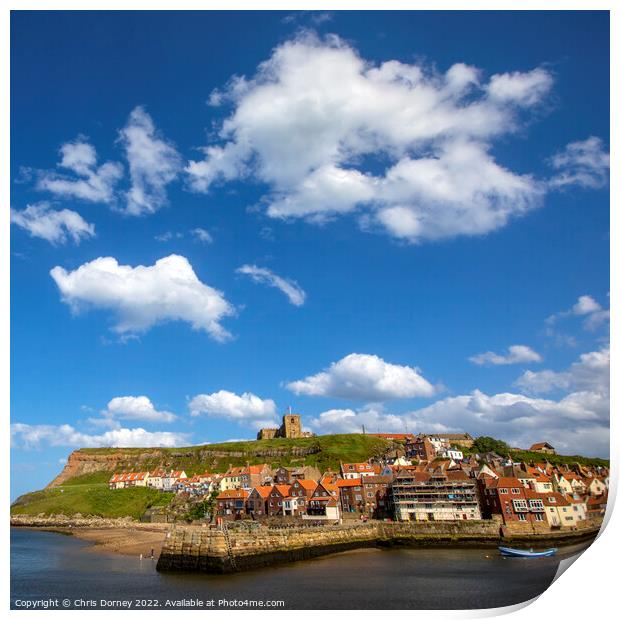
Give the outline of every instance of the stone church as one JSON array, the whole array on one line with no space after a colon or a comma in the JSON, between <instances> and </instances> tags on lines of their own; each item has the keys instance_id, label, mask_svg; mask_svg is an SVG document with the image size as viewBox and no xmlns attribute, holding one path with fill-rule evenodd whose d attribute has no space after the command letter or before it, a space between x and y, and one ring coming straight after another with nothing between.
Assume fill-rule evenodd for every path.
<instances>
[{"instance_id":1,"label":"stone church","mask_svg":"<svg viewBox=\"0 0 620 620\"><path fill-rule=\"evenodd\" d=\"M313 437L314 433L302 431L301 419L301 415L297 414L294 414L290 413L284 415L282 419L282 425L278 428L266 428L260 429L257 435L258 440L264 439L281 438L292 438Z\"/></svg>"}]
</instances>

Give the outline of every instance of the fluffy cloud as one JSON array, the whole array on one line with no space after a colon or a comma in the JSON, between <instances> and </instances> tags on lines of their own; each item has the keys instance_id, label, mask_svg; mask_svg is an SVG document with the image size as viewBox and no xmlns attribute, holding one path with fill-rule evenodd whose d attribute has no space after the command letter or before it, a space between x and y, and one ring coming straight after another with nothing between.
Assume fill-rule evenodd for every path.
<instances>
[{"instance_id":1,"label":"fluffy cloud","mask_svg":"<svg viewBox=\"0 0 620 620\"><path fill-rule=\"evenodd\" d=\"M308 426L316 431L325 433L360 432L364 426L367 432L427 432L466 431L474 435L490 435L505 440L513 446L526 447L537 441L548 440L562 453L606 456L609 452L609 349L586 353L564 373L543 372L524 374L525 379L519 382L519 387L534 387L545 392L551 379L555 379L554 386L565 393L558 399L537 398L528 395L508 392L491 395L475 390L468 394L444 398L424 408L397 415L386 412L383 408L371 406L359 410L349 409L331 409L308 421Z\"/></svg>"},{"instance_id":2,"label":"fluffy cloud","mask_svg":"<svg viewBox=\"0 0 620 620\"><path fill-rule=\"evenodd\" d=\"M505 74L493 75L491 78L487 87L487 93L492 100L499 102L516 103L526 106L531 106L541 101L549 91L552 85L552 77L547 71L541 68L537 68L529 72L516 72Z\"/></svg>"},{"instance_id":3,"label":"fluffy cloud","mask_svg":"<svg viewBox=\"0 0 620 620\"><path fill-rule=\"evenodd\" d=\"M69 424L57 425L33 425L17 423L11 425L11 442L14 447L29 449L42 447L44 445L55 447L169 447L181 446L188 443L188 435L180 433L168 432L149 432L141 428L117 428L98 435L84 433L77 430Z\"/></svg>"},{"instance_id":4,"label":"fluffy cloud","mask_svg":"<svg viewBox=\"0 0 620 620\"><path fill-rule=\"evenodd\" d=\"M264 400L253 394L248 392L238 395L229 391L221 390L211 394L200 394L191 399L189 403L190 414L195 417L204 414L211 417L218 417L230 419L239 422L248 423L257 428L275 424L277 408L275 402L269 398Z\"/></svg>"},{"instance_id":5,"label":"fluffy cloud","mask_svg":"<svg viewBox=\"0 0 620 620\"><path fill-rule=\"evenodd\" d=\"M430 397L437 389L421 376L419 369L406 366L390 364L376 355L360 354L350 354L340 360L331 364L329 368L324 371L301 380L288 383L286 387L297 395L323 396L353 400L359 400L377 402L393 399L423 396Z\"/></svg>"},{"instance_id":6,"label":"fluffy cloud","mask_svg":"<svg viewBox=\"0 0 620 620\"><path fill-rule=\"evenodd\" d=\"M31 236L44 239L53 244L64 244L70 239L77 244L84 238L95 236L95 226L87 222L76 212L68 209L56 210L52 209L48 203L40 203L26 206L22 211L10 209L10 218L12 223L28 231Z\"/></svg>"},{"instance_id":7,"label":"fluffy cloud","mask_svg":"<svg viewBox=\"0 0 620 620\"><path fill-rule=\"evenodd\" d=\"M420 430L418 424L408 416L387 413L383 407L373 405L357 410L349 408L343 409L331 409L323 412L315 418L308 419L308 427L319 434L358 433L364 431L368 433L389 432L413 432ZM425 426L426 432L448 432L449 428L438 423L433 423Z\"/></svg>"},{"instance_id":8,"label":"fluffy cloud","mask_svg":"<svg viewBox=\"0 0 620 620\"><path fill-rule=\"evenodd\" d=\"M560 312L547 317L545 321L548 327L548 333L552 333L552 326L556 324L558 320L571 316L584 317L584 327L589 330L593 330L609 322L610 317L610 313L609 309L604 309L595 299L588 295L584 295L579 297L577 301L569 310Z\"/></svg>"},{"instance_id":9,"label":"fluffy cloud","mask_svg":"<svg viewBox=\"0 0 620 620\"><path fill-rule=\"evenodd\" d=\"M183 256L171 255L159 260L152 266L138 266L120 265L114 257L102 257L82 265L74 271L68 271L58 265L49 272L59 288L63 300L76 312L89 307L111 310L116 316L116 322L112 330L121 335L129 335L143 332L161 322L178 320L188 322L195 330L204 330L219 342L231 337L219 322L224 318L234 313L234 309L226 300L221 292L201 282L197 277L187 259Z\"/></svg>"},{"instance_id":10,"label":"fluffy cloud","mask_svg":"<svg viewBox=\"0 0 620 620\"><path fill-rule=\"evenodd\" d=\"M285 294L291 304L298 306L304 305L306 294L302 288L293 280L283 278L277 275L267 268L261 268L255 265L244 265L236 270L236 272L250 276L254 282L265 284L278 289Z\"/></svg>"},{"instance_id":11,"label":"fluffy cloud","mask_svg":"<svg viewBox=\"0 0 620 620\"><path fill-rule=\"evenodd\" d=\"M123 419L147 422L172 422L178 417L169 411L158 411L148 397L144 396L124 396L122 397L116 397L109 401L106 409L102 413L103 417L113 420Z\"/></svg>"},{"instance_id":12,"label":"fluffy cloud","mask_svg":"<svg viewBox=\"0 0 620 620\"><path fill-rule=\"evenodd\" d=\"M591 136L586 140L569 143L564 150L553 156L550 160L550 164L558 172L549 181L550 187L559 188L571 185L578 185L588 188L600 188L607 184L610 161L610 155L605 150L601 138Z\"/></svg>"},{"instance_id":13,"label":"fluffy cloud","mask_svg":"<svg viewBox=\"0 0 620 620\"><path fill-rule=\"evenodd\" d=\"M77 198L85 201L106 203L110 204L114 202L114 188L123 175L123 168L119 163L107 162L98 167L96 149L82 138L78 138L76 141L63 144L60 149L61 160L58 166L75 174L73 178L53 171L46 171L39 173L37 188L65 198Z\"/></svg>"},{"instance_id":14,"label":"fluffy cloud","mask_svg":"<svg viewBox=\"0 0 620 620\"><path fill-rule=\"evenodd\" d=\"M129 165L131 187L126 195L127 203L126 212L132 215L140 215L153 213L167 203L166 186L175 179L182 168L182 159L173 146L159 136L151 117L142 107L136 107L130 114L127 124L120 132L120 140L125 149Z\"/></svg>"},{"instance_id":15,"label":"fluffy cloud","mask_svg":"<svg viewBox=\"0 0 620 620\"><path fill-rule=\"evenodd\" d=\"M514 384L528 393L544 393L559 389L565 390L570 389L584 391L609 392L610 354L609 346L598 350L580 355L579 361L572 364L566 371L558 372L550 370L544 370L540 372L525 371Z\"/></svg>"},{"instance_id":16,"label":"fluffy cloud","mask_svg":"<svg viewBox=\"0 0 620 620\"><path fill-rule=\"evenodd\" d=\"M520 112L539 103L552 86L552 77L545 69L494 75L485 83L479 69L458 62L442 75L421 65L389 61L375 67L360 57L354 49L333 35L323 39L306 34L280 45L251 78L234 77L224 91L216 91L210 100L215 106L230 102L235 110L224 120L219 136L221 143L205 147L202 161L190 161L187 169L192 189L204 192L213 184L252 175L269 186L267 214L275 218L303 218L317 222L345 213L356 212L364 228L379 226L392 235L412 242L463 235L480 235L505 225L511 219L538 205L545 187L528 175L520 175L496 163L490 152L493 139L519 128ZM365 157L377 157L386 163L383 172L370 173L364 163Z\"/></svg>"},{"instance_id":17,"label":"fluffy cloud","mask_svg":"<svg viewBox=\"0 0 620 620\"><path fill-rule=\"evenodd\" d=\"M542 358L538 353L529 347L524 345L513 345L508 348L508 353L504 356L490 351L473 356L468 359L473 363L479 365L502 365L517 364L531 362L541 362Z\"/></svg>"}]
</instances>

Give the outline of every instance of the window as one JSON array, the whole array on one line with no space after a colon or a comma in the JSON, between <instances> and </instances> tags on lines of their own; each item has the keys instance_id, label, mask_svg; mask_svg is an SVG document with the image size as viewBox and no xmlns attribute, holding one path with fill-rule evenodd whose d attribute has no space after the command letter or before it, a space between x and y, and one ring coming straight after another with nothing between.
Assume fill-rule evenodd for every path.
<instances>
[{"instance_id":1,"label":"window","mask_svg":"<svg viewBox=\"0 0 620 620\"><path fill-rule=\"evenodd\" d=\"M529 501L529 507L535 510L543 510L543 504L542 500L538 499L532 499L530 500Z\"/></svg>"},{"instance_id":2,"label":"window","mask_svg":"<svg viewBox=\"0 0 620 620\"><path fill-rule=\"evenodd\" d=\"M548 500L549 503L556 503L556 498L554 497L549 497Z\"/></svg>"},{"instance_id":3,"label":"window","mask_svg":"<svg viewBox=\"0 0 620 620\"><path fill-rule=\"evenodd\" d=\"M512 494L520 494L520 489L514 488L511 489Z\"/></svg>"},{"instance_id":4,"label":"window","mask_svg":"<svg viewBox=\"0 0 620 620\"><path fill-rule=\"evenodd\" d=\"M538 521L543 521L543 515L539 513L538 513L536 514L535 515L535 520Z\"/></svg>"},{"instance_id":5,"label":"window","mask_svg":"<svg viewBox=\"0 0 620 620\"><path fill-rule=\"evenodd\" d=\"M499 489L500 494L506 494L508 493L508 489L502 488Z\"/></svg>"},{"instance_id":6,"label":"window","mask_svg":"<svg viewBox=\"0 0 620 620\"><path fill-rule=\"evenodd\" d=\"M526 515L524 514L519 514L518 517L519 520L522 521L526 521L527 519Z\"/></svg>"},{"instance_id":7,"label":"window","mask_svg":"<svg viewBox=\"0 0 620 620\"><path fill-rule=\"evenodd\" d=\"M513 500L514 510L517 512L526 512L528 511L527 504L526 500Z\"/></svg>"}]
</instances>

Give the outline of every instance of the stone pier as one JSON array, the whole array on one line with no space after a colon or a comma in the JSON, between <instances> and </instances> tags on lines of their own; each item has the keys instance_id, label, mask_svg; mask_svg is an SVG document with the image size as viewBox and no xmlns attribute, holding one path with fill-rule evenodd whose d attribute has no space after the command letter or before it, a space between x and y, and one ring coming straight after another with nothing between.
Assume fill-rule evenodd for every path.
<instances>
[{"instance_id":1,"label":"stone pier","mask_svg":"<svg viewBox=\"0 0 620 620\"><path fill-rule=\"evenodd\" d=\"M274 564L308 559L332 553L363 547L406 545L497 546L500 541L536 545L549 544L560 545L592 540L598 532L598 528L583 529L577 532L568 531L526 535L508 536L497 521L387 523L376 521L361 524L317 527L271 528L257 525L249 528L234 526L224 530L207 526L174 525L168 533L157 566L159 571L195 571L211 573L228 573L254 569Z\"/></svg>"}]
</instances>

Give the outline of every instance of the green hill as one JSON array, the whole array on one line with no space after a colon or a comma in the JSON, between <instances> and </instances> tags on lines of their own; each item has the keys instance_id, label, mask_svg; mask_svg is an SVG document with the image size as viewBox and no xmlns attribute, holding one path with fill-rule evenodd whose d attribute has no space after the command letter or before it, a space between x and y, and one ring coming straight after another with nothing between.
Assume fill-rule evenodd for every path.
<instances>
[{"instance_id":1,"label":"green hill","mask_svg":"<svg viewBox=\"0 0 620 620\"><path fill-rule=\"evenodd\" d=\"M149 507L167 505L173 497L173 493L164 493L148 488L134 488L114 490L108 489L107 484L97 484L60 486L26 494L18 498L11 507L11 514L37 515L42 514L49 515L62 514L69 516L80 514L84 516L96 516L112 518L128 516L138 519Z\"/></svg>"},{"instance_id":2,"label":"green hill","mask_svg":"<svg viewBox=\"0 0 620 620\"><path fill-rule=\"evenodd\" d=\"M63 514L69 516L77 514L110 517L131 516L137 518L150 506L170 503L172 495L145 488L108 490L107 483L112 473L123 471L150 471L159 468L184 470L188 476L206 471L223 473L230 466L241 466L248 464L268 463L273 467L281 466L314 465L322 471L339 469L340 462L360 462L385 453L395 447L395 443L372 435L348 434L295 439L278 439L231 442L179 448L90 448L73 451L64 469L46 489L21 496L11 506L11 514Z\"/></svg>"}]
</instances>

